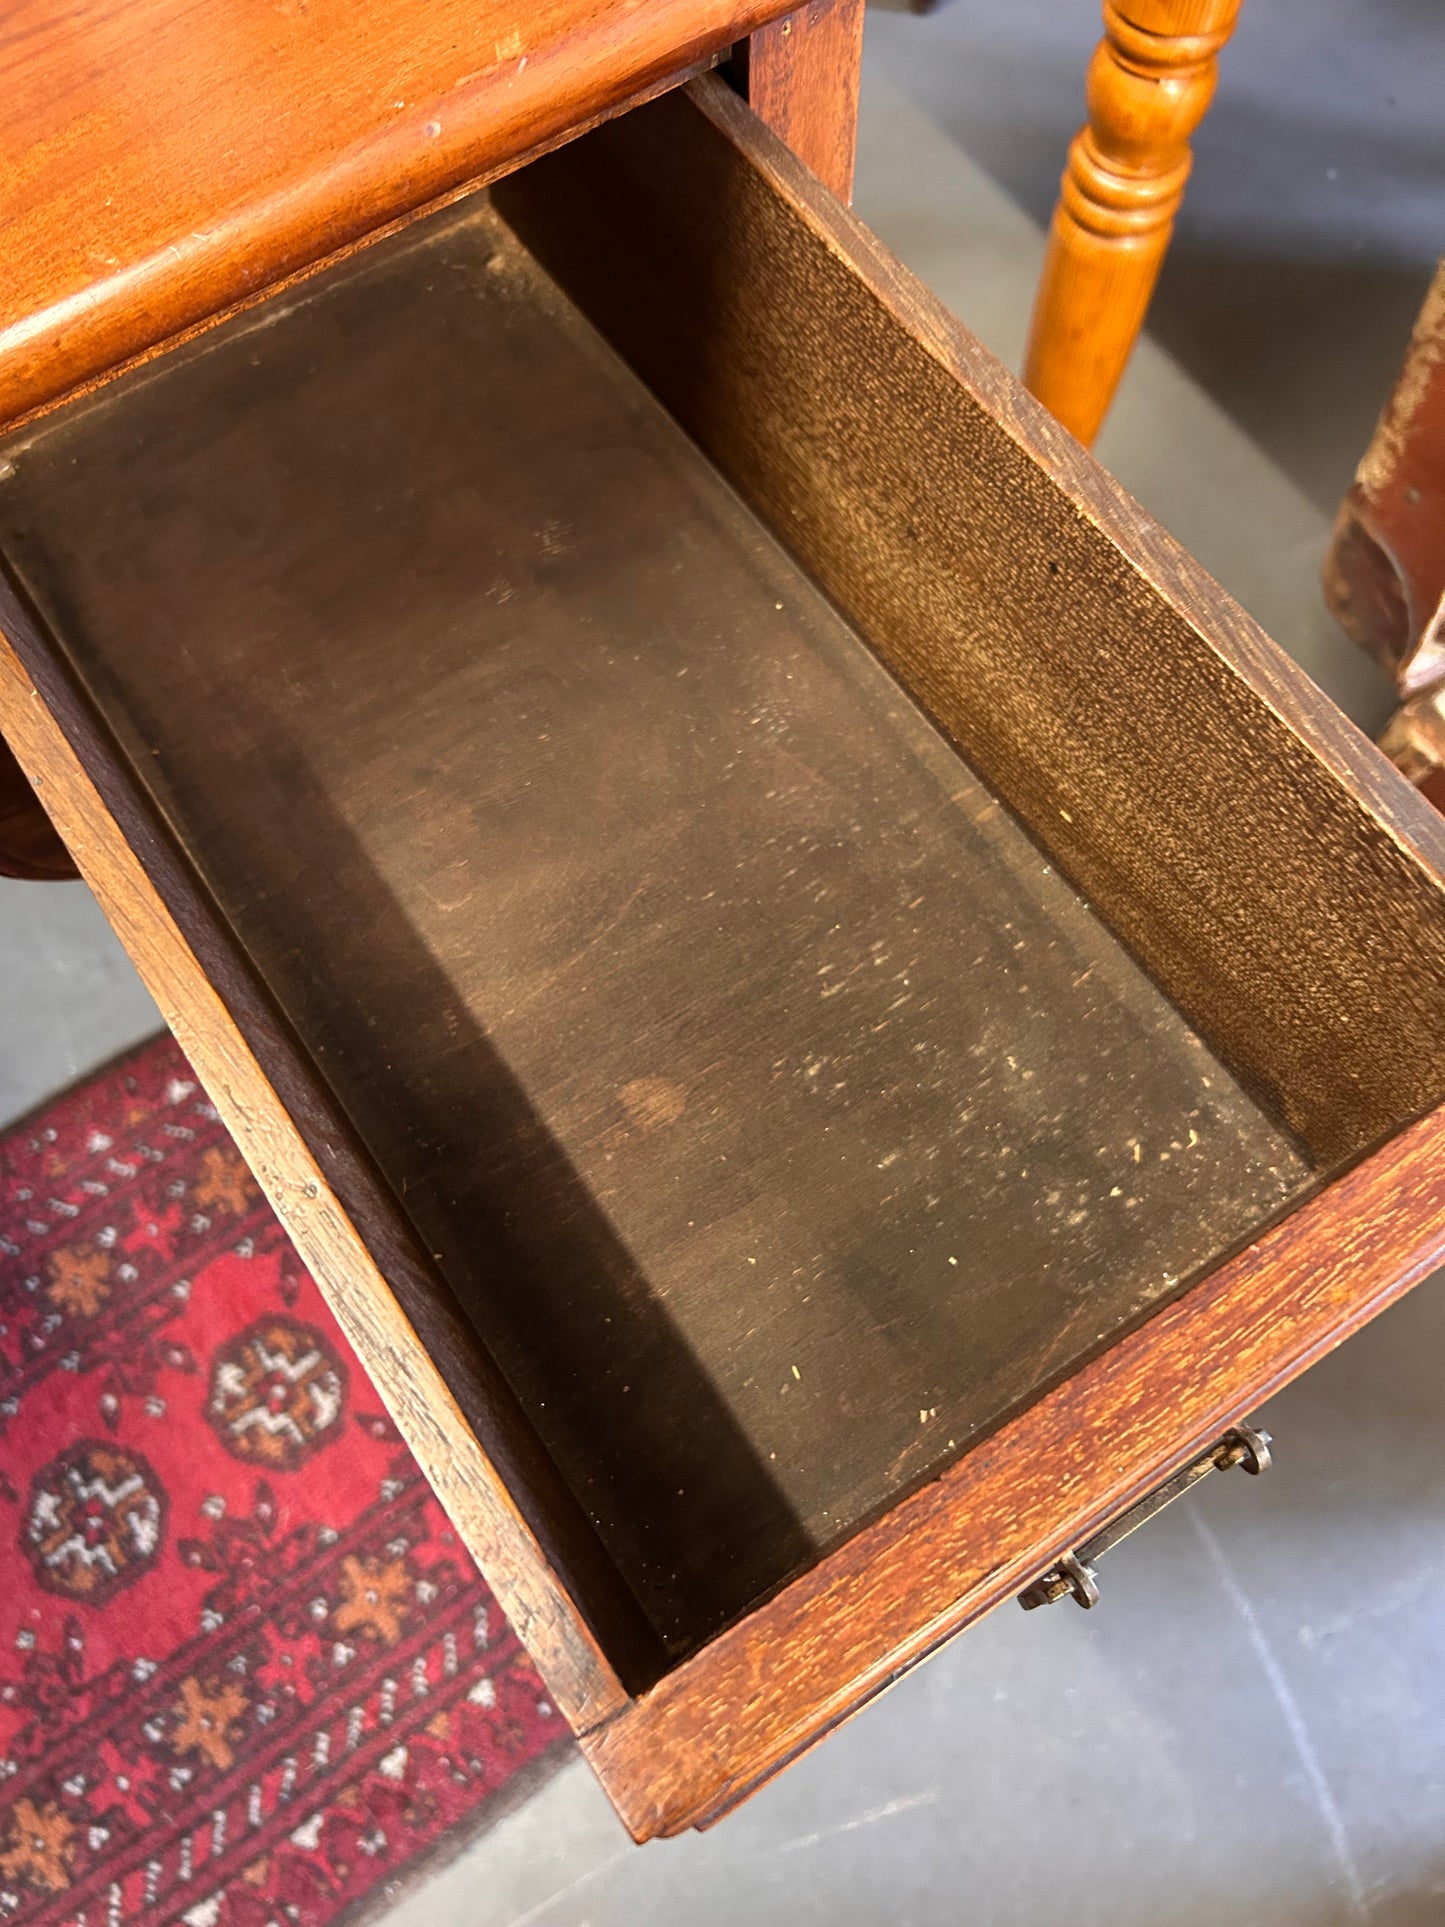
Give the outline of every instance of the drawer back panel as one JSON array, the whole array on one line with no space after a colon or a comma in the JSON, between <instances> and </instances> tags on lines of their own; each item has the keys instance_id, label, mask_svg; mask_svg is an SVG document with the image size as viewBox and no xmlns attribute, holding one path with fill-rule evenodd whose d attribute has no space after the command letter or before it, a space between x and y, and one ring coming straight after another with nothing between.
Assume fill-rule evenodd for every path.
<instances>
[{"instance_id":1,"label":"drawer back panel","mask_svg":"<svg viewBox=\"0 0 1445 1927\"><path fill-rule=\"evenodd\" d=\"M498 186L496 203L534 250L1061 865L1228 1062L1329 1168L1358 1155L1445 1094L1445 917L1438 889L1391 828L1401 810L1440 868L1441 838L1383 762L1208 579L856 222L842 250L836 206L814 213L818 190L784 148L742 123L743 107L713 78L604 128Z\"/></svg>"}]
</instances>

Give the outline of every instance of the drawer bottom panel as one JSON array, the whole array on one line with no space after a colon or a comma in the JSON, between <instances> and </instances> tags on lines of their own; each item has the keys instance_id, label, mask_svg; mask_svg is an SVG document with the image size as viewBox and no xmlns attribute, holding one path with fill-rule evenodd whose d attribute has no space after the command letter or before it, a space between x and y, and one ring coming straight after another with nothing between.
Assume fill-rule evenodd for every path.
<instances>
[{"instance_id":1,"label":"drawer bottom panel","mask_svg":"<svg viewBox=\"0 0 1445 1927\"><path fill-rule=\"evenodd\" d=\"M0 540L14 569L496 1360L668 1652L680 1656L796 1574L1299 1197L1313 1170L630 371L594 333L484 200L410 230L292 298L234 322L26 437L0 494Z\"/></svg>"}]
</instances>

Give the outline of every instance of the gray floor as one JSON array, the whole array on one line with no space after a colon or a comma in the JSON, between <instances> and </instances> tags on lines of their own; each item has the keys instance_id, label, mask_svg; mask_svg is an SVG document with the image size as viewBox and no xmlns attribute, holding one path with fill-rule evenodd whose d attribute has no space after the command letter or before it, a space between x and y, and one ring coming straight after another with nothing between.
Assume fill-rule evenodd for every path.
<instances>
[{"instance_id":1,"label":"gray floor","mask_svg":"<svg viewBox=\"0 0 1445 1927\"><path fill-rule=\"evenodd\" d=\"M36 885L0 878L0 1122L12 1120L130 1045L162 1028L161 1019L84 883Z\"/></svg>"},{"instance_id":2,"label":"gray floor","mask_svg":"<svg viewBox=\"0 0 1445 1927\"><path fill-rule=\"evenodd\" d=\"M780 1927L813 1922L910 1927L1203 1927L1230 1920L1252 1927L1419 1927L1445 1922L1445 1519L1438 1468L1445 1445L1445 1286L1432 1280L1271 1406L1280 1464L1267 1480L1220 1479L1109 1558L1099 1612L996 1613L709 1834L632 1850L580 1762L394 1911L390 1927ZM1316 574L1330 516L1383 394L1445 228L1445 152L1436 95L1441 41L1437 0L1250 0L1198 151L1198 173L1153 321L1100 447L1101 456L1365 727L1379 723L1389 695L1323 615ZM858 206L901 255L1007 360L1020 351L1053 181L1076 116L1097 14L1087 0L959 0L933 17L870 16ZM0 886L0 1116L13 1115L155 1025L154 1014L80 887Z\"/></svg>"}]
</instances>

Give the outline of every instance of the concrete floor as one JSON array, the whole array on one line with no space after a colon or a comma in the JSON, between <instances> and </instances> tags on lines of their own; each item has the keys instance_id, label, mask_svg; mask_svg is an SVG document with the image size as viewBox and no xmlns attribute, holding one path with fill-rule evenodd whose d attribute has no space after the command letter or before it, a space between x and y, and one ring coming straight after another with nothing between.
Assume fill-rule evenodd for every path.
<instances>
[{"instance_id":1,"label":"concrete floor","mask_svg":"<svg viewBox=\"0 0 1445 1927\"><path fill-rule=\"evenodd\" d=\"M1269 1407L1279 1463L1268 1479L1220 1478L1108 1558L1101 1610L1001 1611L903 1683L712 1833L633 1850L580 1761L393 1911L390 1927L801 1927L810 1922L907 1927L1217 1927L1429 1926L1445 1922L1445 1513L1437 1468L1445 1451L1445 1283L1426 1284ZM1100 446L1101 457L1366 728L1382 720L1389 694L1323 614L1316 573L1330 518L1392 373L1441 236L1445 169L1429 54L1439 52L1436 0L1252 0L1230 55L1154 320ZM1083 0L958 1L935 16L870 15L858 201L863 216L1005 359L1018 360L1057 166L1076 119L1096 14ZM0 1116L12 1116L155 1025L155 1015L81 887L0 885Z\"/></svg>"}]
</instances>

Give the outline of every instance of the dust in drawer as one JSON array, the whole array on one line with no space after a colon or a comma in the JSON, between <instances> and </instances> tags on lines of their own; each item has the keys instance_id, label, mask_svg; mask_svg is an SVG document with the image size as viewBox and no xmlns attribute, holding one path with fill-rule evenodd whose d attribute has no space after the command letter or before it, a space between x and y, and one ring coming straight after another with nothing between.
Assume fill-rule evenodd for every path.
<instances>
[{"instance_id":1,"label":"dust in drawer","mask_svg":"<svg viewBox=\"0 0 1445 1927\"><path fill-rule=\"evenodd\" d=\"M3 545L501 1365L667 1645L685 1651L1238 1242L1310 1183L1309 1167L705 461L479 202L426 224L123 381L19 441L0 501Z\"/></svg>"}]
</instances>

